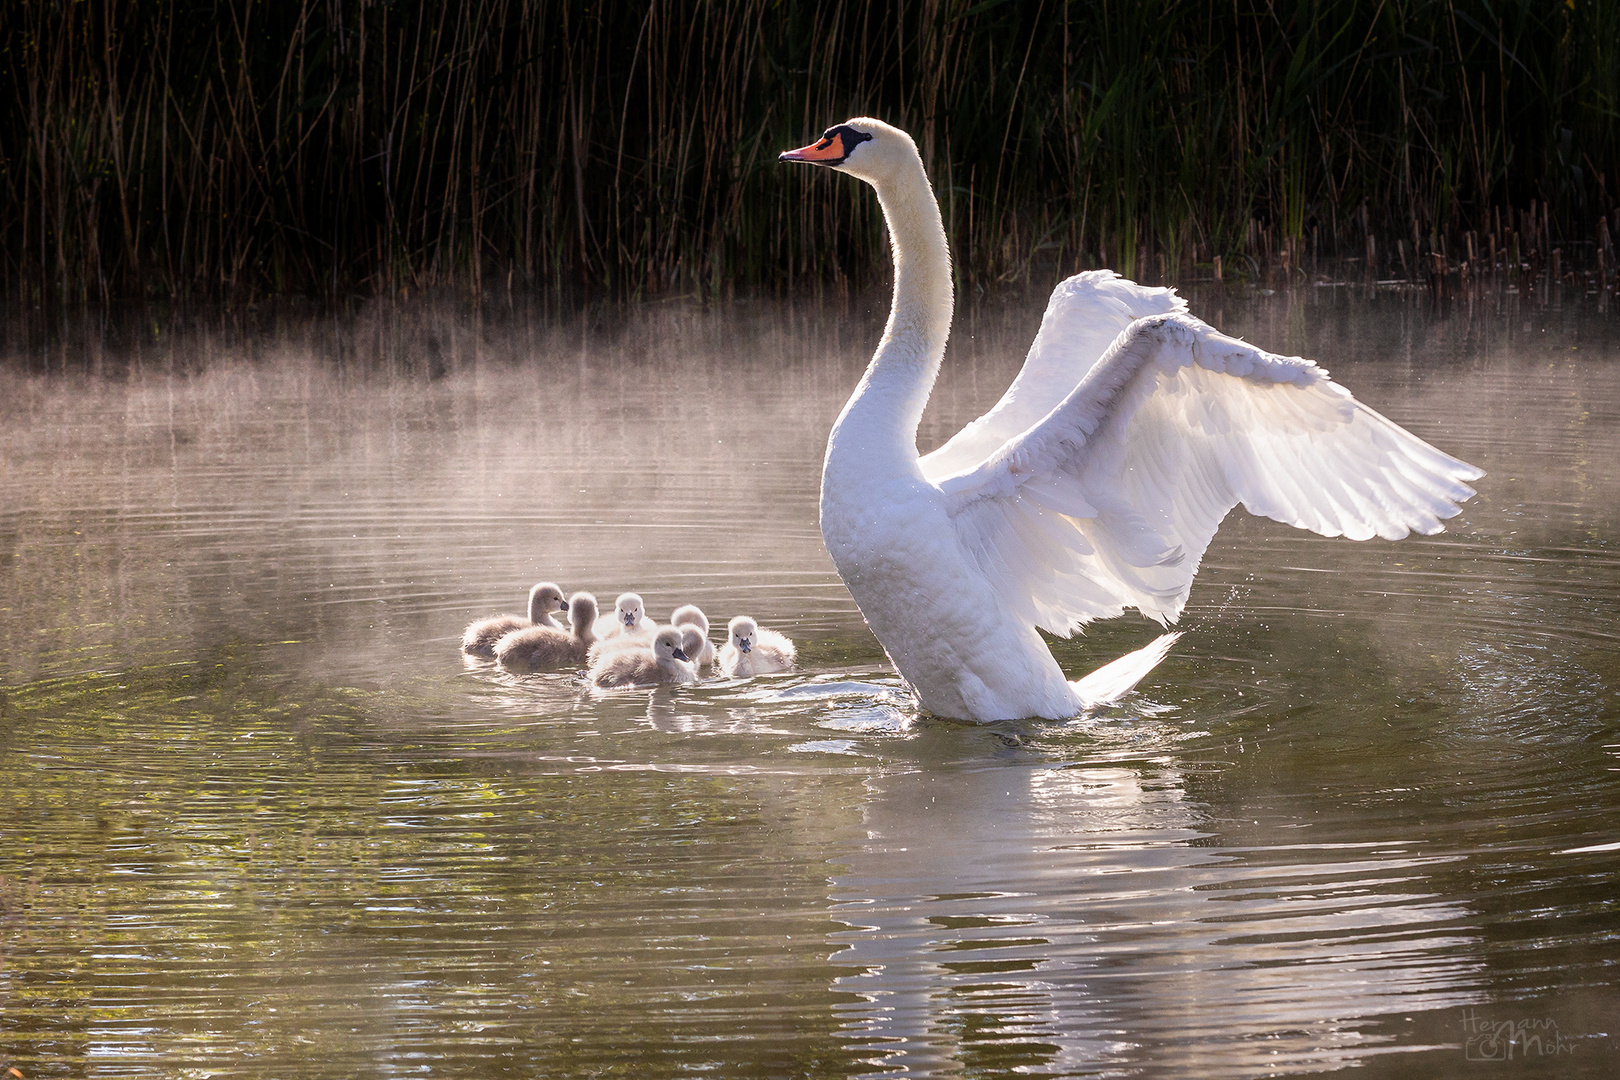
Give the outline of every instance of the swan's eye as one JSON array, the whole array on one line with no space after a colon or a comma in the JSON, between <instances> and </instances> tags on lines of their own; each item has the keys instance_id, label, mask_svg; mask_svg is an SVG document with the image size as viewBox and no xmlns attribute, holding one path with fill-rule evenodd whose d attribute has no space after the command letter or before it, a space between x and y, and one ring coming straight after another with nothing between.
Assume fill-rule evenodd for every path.
<instances>
[{"instance_id":1,"label":"swan's eye","mask_svg":"<svg viewBox=\"0 0 1620 1080\"><path fill-rule=\"evenodd\" d=\"M870 140L872 136L845 125L839 125L826 130L818 142L800 149L785 152L779 156L779 160L811 163L828 166L842 165L848 158L850 150L861 142Z\"/></svg>"},{"instance_id":2,"label":"swan's eye","mask_svg":"<svg viewBox=\"0 0 1620 1080\"><path fill-rule=\"evenodd\" d=\"M846 125L842 125L830 130L828 134L841 137L843 146L846 156L859 144L873 139L873 135L858 130Z\"/></svg>"}]
</instances>

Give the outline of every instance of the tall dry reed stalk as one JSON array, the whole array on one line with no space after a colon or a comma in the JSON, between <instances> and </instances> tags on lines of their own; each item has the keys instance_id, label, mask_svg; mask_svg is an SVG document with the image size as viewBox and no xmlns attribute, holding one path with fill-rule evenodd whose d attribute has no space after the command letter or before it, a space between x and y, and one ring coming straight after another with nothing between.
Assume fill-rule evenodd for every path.
<instances>
[{"instance_id":1,"label":"tall dry reed stalk","mask_svg":"<svg viewBox=\"0 0 1620 1080\"><path fill-rule=\"evenodd\" d=\"M878 114L913 131L934 176L964 279L983 284L1102 263L1151 280L1222 258L1226 274L1372 251L1422 264L1473 230L1508 252L1507 222L1518 222L1513 249L1594 261L1620 185L1620 0L1273 0L1247 5L1146 0L829 0L811 5L762 0L215 0L14 0L0 7L0 259L9 296L47 303L150 296L223 297L458 287L595 290L617 295L836 285L881 264L882 224L869 195L809 170L778 169L774 155L852 114Z\"/></svg>"}]
</instances>

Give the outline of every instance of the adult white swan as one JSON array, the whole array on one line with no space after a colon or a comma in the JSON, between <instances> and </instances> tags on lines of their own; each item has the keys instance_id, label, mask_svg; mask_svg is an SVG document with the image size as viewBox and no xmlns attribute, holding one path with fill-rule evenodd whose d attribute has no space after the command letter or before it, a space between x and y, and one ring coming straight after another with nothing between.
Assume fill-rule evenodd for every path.
<instances>
[{"instance_id":1,"label":"adult white swan","mask_svg":"<svg viewBox=\"0 0 1620 1080\"><path fill-rule=\"evenodd\" d=\"M938 449L919 458L915 434L945 349L954 304L949 254L941 217L915 144L905 132L872 118L854 118L779 160L814 163L849 173L875 187L890 233L896 275L890 317L872 361L831 431L824 462L820 512L825 545L857 604L922 707L941 716L984 722L1032 716L1061 718L1124 694L1161 659L1176 635L1166 636L1075 683L1064 676L1035 628L1062 635L1133 606L1165 625L1179 617L1203 554L1219 523L1234 505L1321 534L1359 539L1439 532L1481 472L1429 445L1354 399L1311 361L1267 353L1196 320L1171 290L1142 287L1106 271L1079 274L1057 286L1023 368L1000 402Z\"/></svg>"}]
</instances>

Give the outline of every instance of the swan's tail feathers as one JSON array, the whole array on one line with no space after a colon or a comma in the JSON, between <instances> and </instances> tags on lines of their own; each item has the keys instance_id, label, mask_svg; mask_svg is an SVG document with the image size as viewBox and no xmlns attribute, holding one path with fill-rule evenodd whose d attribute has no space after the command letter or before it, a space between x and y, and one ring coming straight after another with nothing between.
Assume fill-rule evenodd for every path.
<instances>
[{"instance_id":1,"label":"swan's tail feathers","mask_svg":"<svg viewBox=\"0 0 1620 1080\"><path fill-rule=\"evenodd\" d=\"M1090 708L1116 701L1131 690L1163 660L1183 632L1178 631L1162 635L1146 646L1123 656L1095 670L1081 679L1071 683L1080 699L1083 708Z\"/></svg>"}]
</instances>

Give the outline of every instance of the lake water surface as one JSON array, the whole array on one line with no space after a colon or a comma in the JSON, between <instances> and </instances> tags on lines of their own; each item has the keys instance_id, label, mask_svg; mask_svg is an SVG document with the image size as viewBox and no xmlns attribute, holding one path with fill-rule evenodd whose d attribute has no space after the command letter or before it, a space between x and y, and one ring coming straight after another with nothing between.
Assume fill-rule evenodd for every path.
<instances>
[{"instance_id":1,"label":"lake water surface","mask_svg":"<svg viewBox=\"0 0 1620 1080\"><path fill-rule=\"evenodd\" d=\"M1235 511L1208 550L1171 657L1122 705L1077 720L972 726L917 716L825 555L815 516L824 437L875 344L887 301L649 305L557 317L508 309L396 304L331 314L87 315L42 332L13 321L0 363L0 1065L33 1077L536 1077L1263 1076L1361 1067L1364 1076L1615 1076L1620 1066L1620 316L1586 296L1490 295L1436 309L1422 295L1315 288L1267 295L1194 291L1194 312L1269 349L1316 357L1364 401L1489 474L1447 533L1397 542L1326 540ZM541 578L611 598L635 588L657 617L696 601L718 625L743 612L797 639L802 669L784 676L594 696L570 673L517 679L458 655L463 625L521 605ZM996 400L1022 360L1041 305L983 302L964 311L920 439L928 449ZM1158 627L1133 615L1053 646L1074 676L1151 639Z\"/></svg>"}]
</instances>

